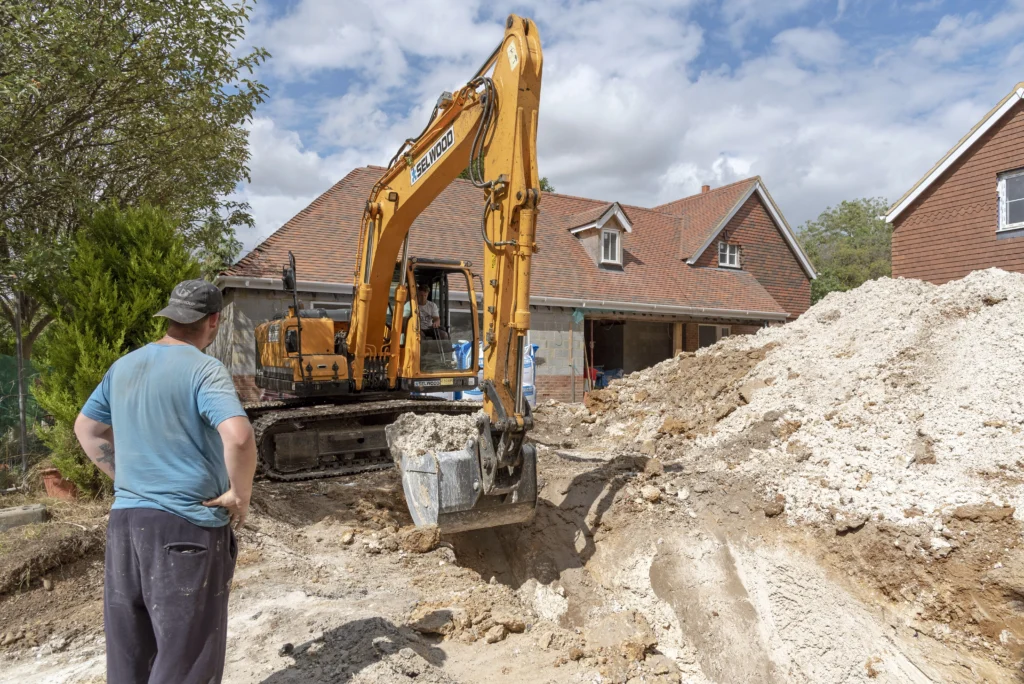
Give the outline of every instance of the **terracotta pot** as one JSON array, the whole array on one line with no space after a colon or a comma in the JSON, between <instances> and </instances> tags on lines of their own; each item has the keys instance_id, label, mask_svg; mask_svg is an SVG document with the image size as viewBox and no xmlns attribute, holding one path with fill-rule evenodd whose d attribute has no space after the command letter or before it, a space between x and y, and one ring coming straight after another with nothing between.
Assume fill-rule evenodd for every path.
<instances>
[{"instance_id":1,"label":"terracotta pot","mask_svg":"<svg viewBox=\"0 0 1024 684\"><path fill-rule=\"evenodd\" d=\"M47 495L52 498L66 500L71 500L77 497L77 490L74 484L68 480L64 479L56 468L49 468L40 472L45 488Z\"/></svg>"}]
</instances>

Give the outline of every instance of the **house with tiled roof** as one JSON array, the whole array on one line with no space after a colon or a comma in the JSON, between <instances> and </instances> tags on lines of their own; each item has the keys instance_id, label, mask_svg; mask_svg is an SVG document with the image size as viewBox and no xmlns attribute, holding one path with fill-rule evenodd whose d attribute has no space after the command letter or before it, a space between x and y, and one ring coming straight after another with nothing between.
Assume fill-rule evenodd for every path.
<instances>
[{"instance_id":1,"label":"house with tiled roof","mask_svg":"<svg viewBox=\"0 0 1024 684\"><path fill-rule=\"evenodd\" d=\"M652 208L543 192L536 234L538 249L532 262L530 342L537 345L536 384L538 399L580 400L590 368L631 372L645 368L682 351L710 345L725 335L755 332L758 328L791 320L808 308L814 270L759 176L713 190L705 186L700 194ZM226 299L222 331L212 352L230 368L243 395L251 397L254 368L253 326L286 308L291 299L282 289L281 272L291 250L296 256L301 305L334 309L350 304L362 207L383 168L356 168L217 279ZM478 224L483 194L468 181L456 180L415 220L410 235L409 255L463 259L479 264L483 253ZM446 325L454 332L470 328L468 308L455 306Z\"/></svg>"},{"instance_id":2,"label":"house with tiled roof","mask_svg":"<svg viewBox=\"0 0 1024 684\"><path fill-rule=\"evenodd\" d=\"M892 272L894 277L916 278L939 284L963 277L972 271L993 267L1024 273L1024 82L1020 82L1003 98L888 210L886 218L892 225Z\"/></svg>"}]
</instances>

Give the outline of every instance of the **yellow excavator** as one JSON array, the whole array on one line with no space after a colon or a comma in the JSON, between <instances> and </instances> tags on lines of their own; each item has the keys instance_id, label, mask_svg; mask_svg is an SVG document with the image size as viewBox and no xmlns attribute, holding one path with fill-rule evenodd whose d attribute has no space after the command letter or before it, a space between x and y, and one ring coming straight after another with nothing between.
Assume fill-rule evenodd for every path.
<instances>
[{"instance_id":1,"label":"yellow excavator","mask_svg":"<svg viewBox=\"0 0 1024 684\"><path fill-rule=\"evenodd\" d=\"M536 507L536 453L524 439L533 422L522 384L524 350L530 323L530 276L540 195L536 153L536 138L543 55L537 28L531 20L510 15L502 41L471 80L456 93L442 93L421 135L405 141L369 194L362 217L351 310L300 309L294 256L282 274L285 288L293 292L293 304L285 314L256 327L256 385L287 397L246 407L256 431L261 471L271 479L294 480L352 473L398 463L410 512L416 525L437 525L442 531L453 532L526 521ZM481 194L482 273L474 274L470 261L409 255L410 228L417 217L464 169ZM469 414L479 412L479 405L422 395L465 390L481 391L484 410L463 450L391 454L385 428L403 413ZM460 332L471 339L470 364L456 364L451 338L449 305L452 298L467 300L473 324ZM479 322L475 278L480 278L482 294L482 331ZM440 322L437 328L420 325L421 309ZM478 380L476 350L483 344L482 380ZM412 285L427 292L410 298Z\"/></svg>"}]
</instances>

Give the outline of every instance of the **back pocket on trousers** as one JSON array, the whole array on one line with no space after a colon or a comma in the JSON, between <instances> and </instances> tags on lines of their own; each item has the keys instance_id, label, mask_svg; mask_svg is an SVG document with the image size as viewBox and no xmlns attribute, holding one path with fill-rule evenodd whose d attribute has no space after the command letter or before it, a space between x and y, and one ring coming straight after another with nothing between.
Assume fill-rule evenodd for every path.
<instances>
[{"instance_id":1,"label":"back pocket on trousers","mask_svg":"<svg viewBox=\"0 0 1024 684\"><path fill-rule=\"evenodd\" d=\"M182 555L192 555L205 554L208 549L203 545L191 542L177 542L164 545L165 552Z\"/></svg>"}]
</instances>

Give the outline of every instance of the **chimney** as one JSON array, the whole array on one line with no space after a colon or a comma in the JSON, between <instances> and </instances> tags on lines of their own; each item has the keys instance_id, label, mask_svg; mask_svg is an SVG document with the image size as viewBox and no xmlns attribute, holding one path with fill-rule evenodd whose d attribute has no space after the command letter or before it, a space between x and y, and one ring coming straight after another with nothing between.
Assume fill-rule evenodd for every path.
<instances>
[{"instance_id":1,"label":"chimney","mask_svg":"<svg viewBox=\"0 0 1024 684\"><path fill-rule=\"evenodd\" d=\"M710 189L710 185L702 185L701 190L701 194L705 194L709 192L711 188Z\"/></svg>"}]
</instances>

